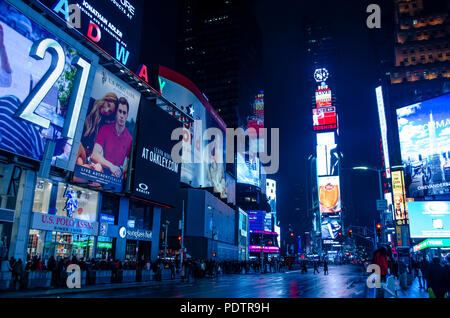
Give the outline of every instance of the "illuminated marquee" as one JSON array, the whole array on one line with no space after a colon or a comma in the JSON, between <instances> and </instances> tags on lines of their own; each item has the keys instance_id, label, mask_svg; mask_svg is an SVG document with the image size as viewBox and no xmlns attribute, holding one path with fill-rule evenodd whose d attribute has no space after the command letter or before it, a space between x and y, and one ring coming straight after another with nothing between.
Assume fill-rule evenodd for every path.
<instances>
[{"instance_id":1,"label":"illuminated marquee","mask_svg":"<svg viewBox=\"0 0 450 318\"><path fill-rule=\"evenodd\" d=\"M331 89L328 88L328 86L321 86L316 90L315 95L316 103L316 107L327 107L332 106L332 96Z\"/></svg>"}]
</instances>

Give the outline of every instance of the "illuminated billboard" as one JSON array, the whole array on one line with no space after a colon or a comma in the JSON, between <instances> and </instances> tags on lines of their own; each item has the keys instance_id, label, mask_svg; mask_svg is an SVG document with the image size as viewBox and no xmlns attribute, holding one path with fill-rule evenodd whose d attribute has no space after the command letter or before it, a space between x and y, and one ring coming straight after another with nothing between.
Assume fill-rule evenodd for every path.
<instances>
[{"instance_id":1,"label":"illuminated billboard","mask_svg":"<svg viewBox=\"0 0 450 318\"><path fill-rule=\"evenodd\" d=\"M338 238L338 233L343 231L342 230L341 219L340 214L338 214L334 216L323 216L321 225L322 239L327 240L333 240Z\"/></svg>"},{"instance_id":2,"label":"illuminated billboard","mask_svg":"<svg viewBox=\"0 0 450 318\"><path fill-rule=\"evenodd\" d=\"M318 176L339 176L339 156L337 148L337 144L333 144L329 145L317 145L317 170Z\"/></svg>"},{"instance_id":3,"label":"illuminated billboard","mask_svg":"<svg viewBox=\"0 0 450 318\"><path fill-rule=\"evenodd\" d=\"M86 38L112 57L128 68L136 69L139 64L139 60L141 37L141 33L134 31L141 28L143 16L143 6L141 1L134 0L118 1L91 0L87 1L81 0L38 0L53 14L57 16L65 22L69 21L73 21L73 11L70 5L76 5L80 10L81 16L80 25L75 29L79 32Z\"/></svg>"},{"instance_id":4,"label":"illuminated billboard","mask_svg":"<svg viewBox=\"0 0 450 318\"><path fill-rule=\"evenodd\" d=\"M332 106L332 96L331 89L329 89L326 85L325 88L321 87L319 87L316 91L315 96L316 102L316 106L317 108L324 107L328 107Z\"/></svg>"},{"instance_id":5,"label":"illuminated billboard","mask_svg":"<svg viewBox=\"0 0 450 318\"><path fill-rule=\"evenodd\" d=\"M260 159L256 156L249 156L241 153L237 153L236 157L237 157L236 161L237 171L237 182L243 184L247 184L255 186L260 188ZM248 156L248 159L244 158Z\"/></svg>"},{"instance_id":6,"label":"illuminated billboard","mask_svg":"<svg viewBox=\"0 0 450 318\"><path fill-rule=\"evenodd\" d=\"M410 220L410 232L411 238L450 238L450 201L415 201L413 202L408 202L408 208Z\"/></svg>"},{"instance_id":7,"label":"illuminated billboard","mask_svg":"<svg viewBox=\"0 0 450 318\"><path fill-rule=\"evenodd\" d=\"M319 190L320 212L323 213L334 213L341 212L341 206L340 189L339 176L329 176L325 177L318 177L319 183Z\"/></svg>"},{"instance_id":8,"label":"illuminated billboard","mask_svg":"<svg viewBox=\"0 0 450 318\"><path fill-rule=\"evenodd\" d=\"M330 107L325 107L317 108L313 109L313 127L315 131L335 129L337 129L337 120L336 107L332 106Z\"/></svg>"},{"instance_id":9,"label":"illuminated billboard","mask_svg":"<svg viewBox=\"0 0 450 318\"><path fill-rule=\"evenodd\" d=\"M394 221L403 221L408 219L408 213L406 207L406 200L404 182L404 178L403 171L392 171L392 189L394 205Z\"/></svg>"},{"instance_id":10,"label":"illuminated billboard","mask_svg":"<svg viewBox=\"0 0 450 318\"><path fill-rule=\"evenodd\" d=\"M383 153L384 161L386 172L386 177L389 178L391 177L390 165L389 154L387 134L387 128L385 110L383 94L381 85L376 88L376 94L378 109L379 118L380 124L380 128L382 140Z\"/></svg>"},{"instance_id":11,"label":"illuminated billboard","mask_svg":"<svg viewBox=\"0 0 450 318\"><path fill-rule=\"evenodd\" d=\"M136 128L136 120L140 102L141 94L104 68L99 66L96 73L89 106L85 122L80 145L78 151L73 181L79 183L85 183L92 187L115 192L121 192L129 171L130 155Z\"/></svg>"},{"instance_id":12,"label":"illuminated billboard","mask_svg":"<svg viewBox=\"0 0 450 318\"><path fill-rule=\"evenodd\" d=\"M154 102L143 99L140 106L139 123L133 170L133 175L131 192L134 196L139 197L168 206L176 206L180 189L180 177L181 165L173 160L171 150L178 141L170 139L173 131L182 125L181 123L157 106Z\"/></svg>"},{"instance_id":13,"label":"illuminated billboard","mask_svg":"<svg viewBox=\"0 0 450 318\"><path fill-rule=\"evenodd\" d=\"M408 106L397 109L397 116L402 162L405 168L406 191L409 198L416 198L434 195L450 194L450 93L442 96Z\"/></svg>"},{"instance_id":14,"label":"illuminated billboard","mask_svg":"<svg viewBox=\"0 0 450 318\"><path fill-rule=\"evenodd\" d=\"M10 5L6 1L0 0L0 140L0 149L21 156L36 160L42 160L47 140L55 141L56 145L52 164L64 169L71 170L68 165L72 149L72 144L83 104L91 69L91 60L83 56L79 52Z\"/></svg>"},{"instance_id":15,"label":"illuminated billboard","mask_svg":"<svg viewBox=\"0 0 450 318\"><path fill-rule=\"evenodd\" d=\"M209 103L193 82L184 76L174 71L163 66L159 66L159 79L161 95L171 102L178 106L182 110L189 110L195 120L193 123L184 125L183 141L185 144L183 147L188 150L188 154L183 153L183 162L181 168L181 182L196 188L205 188L212 187L216 193L220 194L221 198L226 198L227 187L225 173L225 159L224 161L226 139L221 146L216 138L213 142L204 139L204 133L209 128L216 128L221 130L225 139L226 124ZM223 145L222 153L223 157L220 164L216 158L220 152L215 150Z\"/></svg>"}]
</instances>

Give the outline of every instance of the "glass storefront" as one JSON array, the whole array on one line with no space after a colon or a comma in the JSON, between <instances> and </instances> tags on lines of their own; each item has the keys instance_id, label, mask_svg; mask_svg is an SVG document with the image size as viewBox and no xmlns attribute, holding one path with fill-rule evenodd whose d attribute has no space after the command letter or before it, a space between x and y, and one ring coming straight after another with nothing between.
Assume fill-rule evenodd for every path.
<instances>
[{"instance_id":1,"label":"glass storefront","mask_svg":"<svg viewBox=\"0 0 450 318\"><path fill-rule=\"evenodd\" d=\"M103 194L102 196L101 213L100 211L99 222L102 224L106 224L117 225L119 211L119 207L120 203L119 197L108 194ZM110 237L104 236L102 236L100 232L97 242L96 259L114 259L115 257L114 253L115 247L115 239Z\"/></svg>"},{"instance_id":2,"label":"glass storefront","mask_svg":"<svg viewBox=\"0 0 450 318\"><path fill-rule=\"evenodd\" d=\"M97 221L97 213L99 193L91 190L63 183L55 182L46 179L38 178L36 185L33 209L33 213L41 215L58 216L62 218L57 219L56 224L62 220L73 219L87 221L82 225L87 226ZM94 248L95 236L83 233L69 233L65 231L60 231L36 229L31 229L29 235L28 247L27 249L28 257L38 256L44 259L52 256L56 257L69 258L75 256L80 259L88 259L94 257ZM56 221L51 221L52 225Z\"/></svg>"},{"instance_id":3,"label":"glass storefront","mask_svg":"<svg viewBox=\"0 0 450 318\"><path fill-rule=\"evenodd\" d=\"M127 225L127 230L132 232L137 231L141 232L144 231L152 231L153 223L153 207L142 203L138 201L131 201L130 206L129 215ZM131 260L138 260L142 259L146 260L150 259L151 253L151 242L144 240L139 240L127 239L126 244L126 253L125 258Z\"/></svg>"}]
</instances>

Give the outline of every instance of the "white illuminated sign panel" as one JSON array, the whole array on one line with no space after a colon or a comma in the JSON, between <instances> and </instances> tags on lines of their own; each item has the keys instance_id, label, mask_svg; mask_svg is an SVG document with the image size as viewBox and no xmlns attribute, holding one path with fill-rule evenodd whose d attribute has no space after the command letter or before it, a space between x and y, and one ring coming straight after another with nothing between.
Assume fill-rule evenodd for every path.
<instances>
[{"instance_id":1,"label":"white illuminated sign panel","mask_svg":"<svg viewBox=\"0 0 450 318\"><path fill-rule=\"evenodd\" d=\"M382 88L381 86L380 86L376 88L376 93L378 109L379 118L380 122L380 126L382 141L386 173L387 178L391 178L390 164L389 159L388 143L387 136L387 128L385 110L383 97Z\"/></svg>"}]
</instances>

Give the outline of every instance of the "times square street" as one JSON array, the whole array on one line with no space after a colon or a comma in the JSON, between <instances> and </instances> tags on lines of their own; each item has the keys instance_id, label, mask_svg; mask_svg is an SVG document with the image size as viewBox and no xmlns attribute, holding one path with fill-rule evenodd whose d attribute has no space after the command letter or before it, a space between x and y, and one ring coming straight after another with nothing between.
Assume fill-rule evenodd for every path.
<instances>
[{"instance_id":1,"label":"times square street","mask_svg":"<svg viewBox=\"0 0 450 318\"><path fill-rule=\"evenodd\" d=\"M319 274L313 274L313 268L308 268L307 274L302 274L300 270L287 270L283 272L262 274L258 273L240 274L223 274L217 277L197 279L186 282L182 282L178 277L174 280L153 281L145 284L110 284L102 286L83 287L78 293L76 289L53 289L3 293L0 297L9 298L23 297L28 298L185 298L189 299L206 298L290 298L376 298L375 289L368 288L366 283L367 277L361 265L331 265L329 269L329 275L324 275L322 267ZM398 289L397 298L428 298L428 293L420 290L417 279L406 290Z\"/></svg>"}]
</instances>

